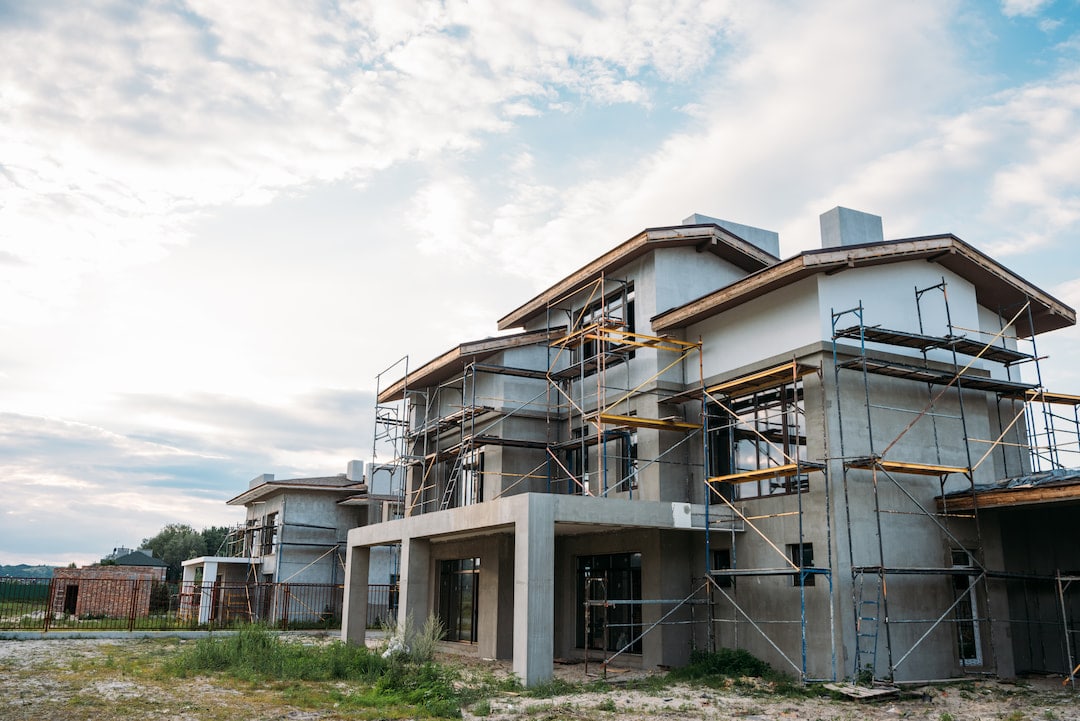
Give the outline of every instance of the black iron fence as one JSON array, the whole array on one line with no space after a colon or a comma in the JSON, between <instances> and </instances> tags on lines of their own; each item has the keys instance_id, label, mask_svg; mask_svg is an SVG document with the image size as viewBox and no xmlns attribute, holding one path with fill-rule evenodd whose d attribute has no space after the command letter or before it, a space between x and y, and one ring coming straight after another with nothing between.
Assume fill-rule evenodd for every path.
<instances>
[{"instance_id":1,"label":"black iron fence","mask_svg":"<svg viewBox=\"0 0 1080 721\"><path fill-rule=\"evenodd\" d=\"M287 630L340 628L343 603L343 585L324 584L200 582L196 583L169 583L153 580L84 577L79 579L0 578L0 630L186 630L230 628L253 623L260 623ZM368 626L376 626L396 616L397 588L390 585L369 585Z\"/></svg>"}]
</instances>

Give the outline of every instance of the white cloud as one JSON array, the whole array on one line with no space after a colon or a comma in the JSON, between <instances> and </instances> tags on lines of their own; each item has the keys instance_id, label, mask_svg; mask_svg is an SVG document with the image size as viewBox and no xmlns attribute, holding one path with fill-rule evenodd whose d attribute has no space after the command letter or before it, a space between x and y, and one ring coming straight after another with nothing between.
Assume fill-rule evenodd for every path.
<instances>
[{"instance_id":1,"label":"white cloud","mask_svg":"<svg viewBox=\"0 0 1080 721\"><path fill-rule=\"evenodd\" d=\"M1050 4L1050 0L1002 0L1002 12L1008 17L1024 16L1025 17L1032 17L1038 14L1044 8Z\"/></svg>"}]
</instances>

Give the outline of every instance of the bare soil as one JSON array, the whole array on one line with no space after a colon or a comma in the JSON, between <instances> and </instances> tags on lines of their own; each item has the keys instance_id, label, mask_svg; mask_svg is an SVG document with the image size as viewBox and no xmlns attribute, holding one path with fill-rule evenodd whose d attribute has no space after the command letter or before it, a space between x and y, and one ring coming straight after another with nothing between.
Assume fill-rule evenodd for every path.
<instances>
[{"instance_id":1,"label":"bare soil","mask_svg":"<svg viewBox=\"0 0 1080 721\"><path fill-rule=\"evenodd\" d=\"M295 684L285 683L254 687L221 677L169 678L154 671L155 661L191 642L174 640L106 639L61 639L0 642L0 720L60 719L71 720L157 719L170 721L309 720L400 718L401 710L393 708L345 711L311 702L324 696L306 694ZM871 702L775 695L751 679L737 680L720 689L700 685L648 683L641 672L611 673L606 684L590 684L587 690L542 699L508 691L463 711L463 717L505 720L609 719L613 721L651 721L687 719L793 720L928 719L935 721L1080 721L1080 695L1052 679L1033 679L1012 683L983 681L905 689L899 696ZM439 660L462 667L465 680L475 674L509 674L506 664L470 661L451 654ZM557 665L556 676L578 684L587 680L582 665ZM304 642L321 643L327 639L312 637Z\"/></svg>"}]
</instances>

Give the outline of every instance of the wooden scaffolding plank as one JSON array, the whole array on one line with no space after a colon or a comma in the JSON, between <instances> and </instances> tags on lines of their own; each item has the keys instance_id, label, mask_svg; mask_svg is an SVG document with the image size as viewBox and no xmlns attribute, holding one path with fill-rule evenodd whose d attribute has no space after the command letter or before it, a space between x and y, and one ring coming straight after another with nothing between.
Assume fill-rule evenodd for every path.
<instances>
[{"instance_id":1,"label":"wooden scaffolding plank","mask_svg":"<svg viewBox=\"0 0 1080 721\"><path fill-rule=\"evenodd\" d=\"M818 371L818 367L801 364L793 360L787 363L754 373L736 378L707 388L708 394L721 394L729 396L746 395L786 384Z\"/></svg>"},{"instance_id":2,"label":"wooden scaffolding plank","mask_svg":"<svg viewBox=\"0 0 1080 721\"><path fill-rule=\"evenodd\" d=\"M666 418L661 419L603 413L590 415L588 419L599 423L627 427L656 429L660 430L687 431L701 429L701 424Z\"/></svg>"},{"instance_id":3,"label":"wooden scaffolding plank","mask_svg":"<svg viewBox=\"0 0 1080 721\"><path fill-rule=\"evenodd\" d=\"M939 476L954 474L967 474L969 469L962 467L895 461L872 457L849 460L845 465L851 469L860 469L871 470L877 468L890 472L920 475Z\"/></svg>"},{"instance_id":4,"label":"wooden scaffolding plank","mask_svg":"<svg viewBox=\"0 0 1080 721\"><path fill-rule=\"evenodd\" d=\"M1080 395L1075 395L1040 391L1036 389L1027 391L1027 400L1031 402L1043 402L1060 405L1070 405L1075 406L1080 405Z\"/></svg>"},{"instance_id":5,"label":"wooden scaffolding plank","mask_svg":"<svg viewBox=\"0 0 1080 721\"><path fill-rule=\"evenodd\" d=\"M824 468L823 464L804 461L798 464L794 463L713 477L707 479L707 483L740 483L775 478L785 478L813 471L819 471Z\"/></svg>"}]
</instances>

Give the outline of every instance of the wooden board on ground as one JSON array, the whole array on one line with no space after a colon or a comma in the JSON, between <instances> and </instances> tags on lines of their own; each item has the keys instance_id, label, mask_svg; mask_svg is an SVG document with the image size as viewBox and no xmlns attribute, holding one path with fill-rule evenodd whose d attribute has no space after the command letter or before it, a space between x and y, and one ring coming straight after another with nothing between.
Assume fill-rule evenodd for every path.
<instances>
[{"instance_id":1,"label":"wooden board on ground","mask_svg":"<svg viewBox=\"0 0 1080 721\"><path fill-rule=\"evenodd\" d=\"M894 696L899 694L899 688L892 686L877 686L869 687L861 686L849 683L827 683L822 685L827 689L840 693L850 698L860 700L865 700L883 698Z\"/></svg>"}]
</instances>

